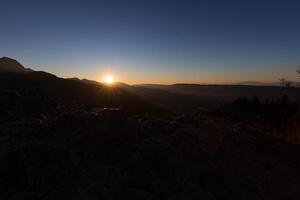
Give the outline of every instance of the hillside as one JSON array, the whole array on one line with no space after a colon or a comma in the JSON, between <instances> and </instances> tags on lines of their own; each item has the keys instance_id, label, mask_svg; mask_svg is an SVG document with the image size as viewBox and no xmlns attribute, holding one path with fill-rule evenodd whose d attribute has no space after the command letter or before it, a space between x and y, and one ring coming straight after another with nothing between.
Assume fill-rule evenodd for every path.
<instances>
[{"instance_id":1,"label":"hillside","mask_svg":"<svg viewBox=\"0 0 300 200\"><path fill-rule=\"evenodd\" d=\"M63 103L67 105L74 104L82 104L97 107L114 107L122 109L124 111L132 113L140 113L142 112L155 114L165 112L165 110L146 102L136 95L117 87L111 87L99 84L92 84L88 81L79 81L64 79L45 72L29 71L16 61L11 60L10 58L8 63L3 61L9 60L5 58L6 59L2 59L1 66L2 73L0 73L0 91L13 90L21 92L29 92L34 94L36 93L45 97L46 98L58 98Z\"/></svg>"},{"instance_id":2,"label":"hillside","mask_svg":"<svg viewBox=\"0 0 300 200\"><path fill-rule=\"evenodd\" d=\"M27 73L32 71L31 69L27 68L26 68L22 65L16 60L7 57L4 57L0 58L0 73L5 73L9 72L14 73Z\"/></svg>"},{"instance_id":3,"label":"hillside","mask_svg":"<svg viewBox=\"0 0 300 200\"><path fill-rule=\"evenodd\" d=\"M1 111L0 124L0 199L12 200L17 199L45 199L49 200L66 199L78 200L109 199L117 200L122 199L183 199L192 200L196 199L211 200L227 199L232 200L245 199L278 200L287 199L296 200L300 198L299 145L288 143L282 140L271 137L244 124L239 124L228 121L221 121L214 117L202 113L165 117L160 116L156 117L141 115L132 116L121 114L117 112L92 112L82 107L74 107L66 109L60 109L60 102L53 99L44 99L37 95L25 94L14 92L0 92Z\"/></svg>"}]
</instances>

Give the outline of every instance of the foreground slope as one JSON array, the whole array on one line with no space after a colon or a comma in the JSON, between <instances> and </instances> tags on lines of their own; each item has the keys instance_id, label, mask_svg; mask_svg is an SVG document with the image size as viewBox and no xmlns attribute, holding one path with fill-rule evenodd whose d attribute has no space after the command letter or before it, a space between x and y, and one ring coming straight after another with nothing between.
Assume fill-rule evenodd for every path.
<instances>
[{"instance_id":1,"label":"foreground slope","mask_svg":"<svg viewBox=\"0 0 300 200\"><path fill-rule=\"evenodd\" d=\"M78 200L109 199L171 199L236 200L269 199L276 200L300 198L300 173L299 146L291 144L269 137L246 126L237 126L231 123L216 121L201 114L186 116L176 116L168 118L156 118L144 116L129 116L106 112L91 112L83 108L77 108L62 110L56 106L59 102L42 100L38 97L27 94L7 93L1 95L0 100L5 107L0 124L0 199L45 199L49 200L66 199ZM30 103L36 105L36 109L26 109ZM40 108L43 114L38 115Z\"/></svg>"}]
</instances>

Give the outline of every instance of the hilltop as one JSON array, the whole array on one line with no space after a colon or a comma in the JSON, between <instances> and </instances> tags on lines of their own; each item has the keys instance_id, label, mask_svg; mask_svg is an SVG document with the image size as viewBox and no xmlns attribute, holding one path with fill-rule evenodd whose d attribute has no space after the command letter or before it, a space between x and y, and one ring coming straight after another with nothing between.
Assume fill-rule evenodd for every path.
<instances>
[{"instance_id":1,"label":"hilltop","mask_svg":"<svg viewBox=\"0 0 300 200\"><path fill-rule=\"evenodd\" d=\"M5 73L9 72L14 73L25 73L32 72L32 70L28 68L26 68L20 63L17 60L6 57L2 57L1 59L0 57L0 73Z\"/></svg>"}]
</instances>

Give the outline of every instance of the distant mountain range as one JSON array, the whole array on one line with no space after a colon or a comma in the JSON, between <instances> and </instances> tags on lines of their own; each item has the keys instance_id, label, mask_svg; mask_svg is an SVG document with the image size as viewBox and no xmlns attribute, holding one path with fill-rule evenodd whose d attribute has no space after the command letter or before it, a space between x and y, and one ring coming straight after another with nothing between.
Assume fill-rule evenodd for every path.
<instances>
[{"instance_id":1,"label":"distant mountain range","mask_svg":"<svg viewBox=\"0 0 300 200\"><path fill-rule=\"evenodd\" d=\"M215 86L228 85L236 85L253 86L281 86L281 83L279 82L264 82L248 81L244 81L242 82L238 82L231 84L194 84L178 83L169 85L161 84L136 84L136 86L156 87L156 88L168 86L175 85L199 85L206 86L211 85ZM292 86L296 86L296 87L300 86L300 82L294 81L293 83L292 81Z\"/></svg>"},{"instance_id":2,"label":"distant mountain range","mask_svg":"<svg viewBox=\"0 0 300 200\"><path fill-rule=\"evenodd\" d=\"M240 82L236 84L239 85L245 85L260 86L281 86L281 83L279 82L263 82L247 81L243 81L245 82ZM300 82L292 82L292 86L299 86L300 84Z\"/></svg>"},{"instance_id":3,"label":"distant mountain range","mask_svg":"<svg viewBox=\"0 0 300 200\"><path fill-rule=\"evenodd\" d=\"M65 79L61 78L49 73L26 68L16 60L5 57L0 59L0 92L4 90L14 90L37 93L48 97L53 96L58 98L66 104L70 104L75 103L89 105L97 107L117 107L132 113L166 113L170 111L191 111L197 108L209 107L213 107L228 103L240 97L246 97L251 98L255 96L262 98L276 98L281 96L287 94L293 98L298 98L300 95L300 88L290 88L278 87L278 84L267 84L256 82L244 82L234 85L211 85L189 84L175 84L171 85L149 84L130 85L123 83L116 83L111 87L93 80L73 78Z\"/></svg>"},{"instance_id":4,"label":"distant mountain range","mask_svg":"<svg viewBox=\"0 0 300 200\"><path fill-rule=\"evenodd\" d=\"M299 98L300 94L300 88L290 87L292 88L280 87L276 86L256 85L219 85L210 85L188 84L175 84L171 85L149 84L142 84L138 85L134 85L133 87L138 88L142 91L149 90L163 91L168 92L168 94L181 94L183 99L192 99L198 97L198 102L202 101L204 103L197 106L219 105L230 102L240 97L252 98L253 96L257 96L263 99L267 98L271 99L280 97L284 95L289 95L292 99Z\"/></svg>"}]
</instances>

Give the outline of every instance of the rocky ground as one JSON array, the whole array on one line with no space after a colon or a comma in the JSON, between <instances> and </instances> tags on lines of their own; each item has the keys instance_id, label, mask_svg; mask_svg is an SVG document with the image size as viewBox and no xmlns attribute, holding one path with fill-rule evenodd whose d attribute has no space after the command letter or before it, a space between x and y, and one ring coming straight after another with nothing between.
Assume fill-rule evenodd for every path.
<instances>
[{"instance_id":1,"label":"rocky ground","mask_svg":"<svg viewBox=\"0 0 300 200\"><path fill-rule=\"evenodd\" d=\"M38 95L10 91L0 94L0 178L0 199L92 199L205 199L209 200L220 199L236 200L247 199L300 199L300 150L299 146L269 137L246 126L225 122L216 122L201 114L191 115L171 116L160 118L143 115L135 116L130 116L118 111L104 110L96 112L81 106L63 107L57 99L45 99Z\"/></svg>"}]
</instances>

